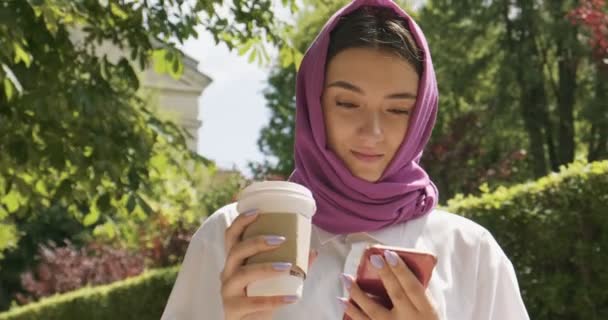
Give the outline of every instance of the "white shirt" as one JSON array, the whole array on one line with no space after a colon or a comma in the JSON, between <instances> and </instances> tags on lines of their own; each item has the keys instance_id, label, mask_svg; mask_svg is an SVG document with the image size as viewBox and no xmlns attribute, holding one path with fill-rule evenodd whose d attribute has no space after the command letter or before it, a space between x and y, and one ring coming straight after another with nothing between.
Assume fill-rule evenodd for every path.
<instances>
[{"instance_id":1,"label":"white shirt","mask_svg":"<svg viewBox=\"0 0 608 320\"><path fill-rule=\"evenodd\" d=\"M338 235L331 234L312 225L311 248L318 249L319 255L307 274L302 299L293 304L282 307L275 314L274 320L342 320L343 312L335 296L349 297L338 276L342 273L355 275L360 258L366 245L374 243L431 251L439 258L430 281L428 290L435 303L441 320L519 320L529 319L521 297L513 266L490 233L479 225L463 217L437 210L425 216L375 232ZM235 204L231 204L220 209L208 218L193 236L161 320L188 320L201 319L224 320L220 289L220 274L223 268L226 255L224 251L224 231L238 215Z\"/></svg>"}]
</instances>

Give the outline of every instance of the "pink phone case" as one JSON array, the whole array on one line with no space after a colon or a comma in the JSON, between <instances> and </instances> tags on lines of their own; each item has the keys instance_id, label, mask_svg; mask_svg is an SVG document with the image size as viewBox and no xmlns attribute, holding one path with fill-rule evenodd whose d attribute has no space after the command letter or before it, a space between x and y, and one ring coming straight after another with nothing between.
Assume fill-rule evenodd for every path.
<instances>
[{"instance_id":1,"label":"pink phone case","mask_svg":"<svg viewBox=\"0 0 608 320\"><path fill-rule=\"evenodd\" d=\"M359 287L364 291L370 294L372 298L389 309L392 309L393 305L375 268L371 264L369 257L374 254L384 256L384 250L391 250L397 253L419 280L425 289L428 286L433 270L437 262L437 257L430 253L416 250L382 245L372 245L366 249L362 257L358 268L356 280ZM345 314L343 320L349 320L352 319ZM358 305L351 299L350 302L356 306Z\"/></svg>"}]
</instances>

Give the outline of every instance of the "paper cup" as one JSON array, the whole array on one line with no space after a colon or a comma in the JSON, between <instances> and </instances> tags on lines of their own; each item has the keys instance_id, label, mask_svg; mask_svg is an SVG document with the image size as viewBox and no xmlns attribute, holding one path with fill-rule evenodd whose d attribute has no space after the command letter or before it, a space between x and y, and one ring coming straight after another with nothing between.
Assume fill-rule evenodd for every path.
<instances>
[{"instance_id":1,"label":"paper cup","mask_svg":"<svg viewBox=\"0 0 608 320\"><path fill-rule=\"evenodd\" d=\"M243 240L254 237L266 235L276 235L285 237L286 241L276 249L258 254L247 259L246 264L282 262L290 262L293 266L290 273L267 279L258 280L249 284L246 291L248 296L264 296L293 295L301 297L302 293L304 280L307 274L311 232L311 220L316 210L316 205L310 190L303 186L292 182L276 181L255 182L243 190L239 196L237 210L243 212L254 209L259 210L259 217L243 232Z\"/></svg>"}]
</instances>

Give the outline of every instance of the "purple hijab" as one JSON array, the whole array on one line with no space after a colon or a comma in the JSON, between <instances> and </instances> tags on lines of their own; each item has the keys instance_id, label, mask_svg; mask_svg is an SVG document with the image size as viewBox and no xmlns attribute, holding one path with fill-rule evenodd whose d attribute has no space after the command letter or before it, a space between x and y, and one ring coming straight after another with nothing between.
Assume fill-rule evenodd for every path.
<instances>
[{"instance_id":1,"label":"purple hijab","mask_svg":"<svg viewBox=\"0 0 608 320\"><path fill-rule=\"evenodd\" d=\"M336 234L343 234L378 230L392 225L402 223L428 213L436 206L438 199L438 191L426 172L419 164L425 146L431 134L436 118L438 99L438 92L434 70L427 42L420 28L400 7L390 0L355 0L338 11L331 17L305 54L297 76L296 100L295 155L295 169L289 180L303 185L311 190L317 204L317 211L313 219L313 224L329 232ZM406 136L399 149L378 181L374 183L355 177L338 157L326 147L326 135L321 104L324 81L326 56L330 39L330 33L341 17L363 6L378 6L390 8L408 22L410 30L418 46L423 52L423 68L418 90L417 99Z\"/></svg>"}]
</instances>

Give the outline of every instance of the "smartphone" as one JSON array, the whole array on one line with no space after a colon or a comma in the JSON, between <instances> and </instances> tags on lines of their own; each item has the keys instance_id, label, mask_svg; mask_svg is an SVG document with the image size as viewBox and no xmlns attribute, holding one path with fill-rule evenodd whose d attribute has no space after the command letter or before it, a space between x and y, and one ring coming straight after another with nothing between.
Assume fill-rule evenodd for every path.
<instances>
[{"instance_id":1,"label":"smartphone","mask_svg":"<svg viewBox=\"0 0 608 320\"><path fill-rule=\"evenodd\" d=\"M393 307L392 302L380 278L378 273L369 260L372 255L380 255L384 257L384 250L392 250L401 258L418 279L425 289L427 288L434 268L437 262L437 257L431 253L417 250L377 244L368 246L361 258L356 277L356 282L361 289L367 293L373 299L390 310ZM345 314L343 320L350 320L350 317ZM351 298L350 302L358 307L358 306Z\"/></svg>"}]
</instances>

